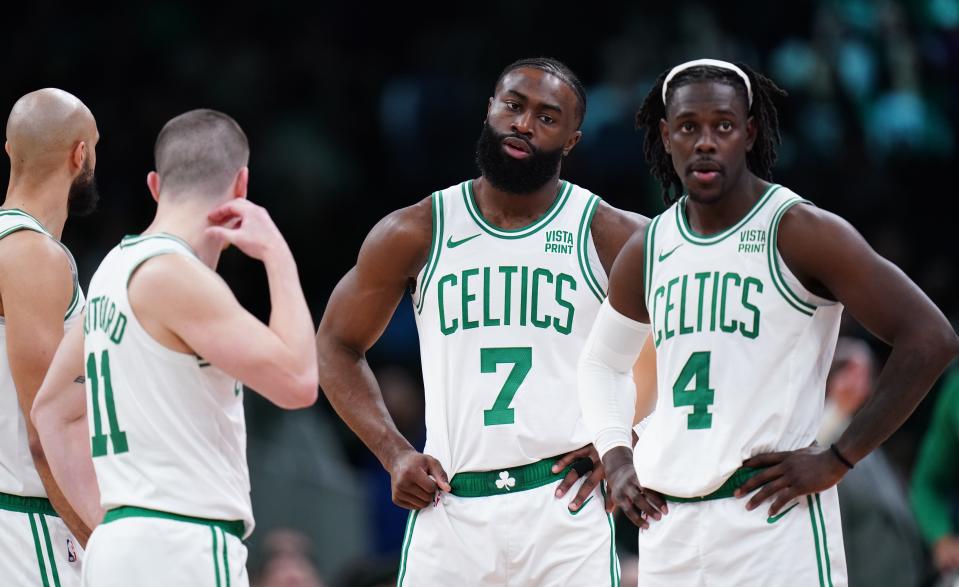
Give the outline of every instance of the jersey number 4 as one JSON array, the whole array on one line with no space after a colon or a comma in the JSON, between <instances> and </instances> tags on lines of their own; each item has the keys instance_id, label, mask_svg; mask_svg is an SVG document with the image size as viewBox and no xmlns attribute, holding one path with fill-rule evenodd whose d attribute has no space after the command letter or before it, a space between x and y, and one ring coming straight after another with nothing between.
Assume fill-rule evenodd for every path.
<instances>
[{"instance_id":1,"label":"jersey number 4","mask_svg":"<svg viewBox=\"0 0 959 587\"><path fill-rule=\"evenodd\" d=\"M514 409L509 406L522 383L528 374L532 366L532 347L508 347L504 348L480 348L481 373L496 373L498 364L514 364L491 408L484 411L484 426L513 424L515 420Z\"/></svg>"},{"instance_id":2,"label":"jersey number 4","mask_svg":"<svg viewBox=\"0 0 959 587\"><path fill-rule=\"evenodd\" d=\"M714 403L714 390L710 388L710 352L694 352L685 364L673 386L673 403L675 407L688 406L693 406L693 412L687 415L687 429L710 429L712 422L712 415L708 410L708 406Z\"/></svg>"},{"instance_id":3,"label":"jersey number 4","mask_svg":"<svg viewBox=\"0 0 959 587\"><path fill-rule=\"evenodd\" d=\"M94 352L89 354L86 364L86 375L90 385L94 433L91 440L92 452L92 457L99 457L108 454L107 446L108 438L112 444L114 454L124 453L128 451L128 446L126 433L120 429L117 419L113 390L111 381L109 355L107 351L102 351L99 370ZM110 431L109 435L103 434L100 401L100 388L99 384L101 376L103 381L103 398Z\"/></svg>"}]
</instances>

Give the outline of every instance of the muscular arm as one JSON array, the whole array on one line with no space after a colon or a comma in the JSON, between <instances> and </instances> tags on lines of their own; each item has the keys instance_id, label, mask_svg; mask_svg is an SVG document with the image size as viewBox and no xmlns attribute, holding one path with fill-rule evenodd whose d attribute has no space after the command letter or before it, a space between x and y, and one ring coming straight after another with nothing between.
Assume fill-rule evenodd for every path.
<instances>
[{"instance_id":1,"label":"muscular arm","mask_svg":"<svg viewBox=\"0 0 959 587\"><path fill-rule=\"evenodd\" d=\"M74 535L84 544L90 532L67 501L52 474L36 430L29 416L38 391L64 333L64 315L72 299L74 285L69 264L62 248L45 235L25 230L10 235L3 239L3 252L0 256L0 294L3 302L8 360L25 422L33 461L50 501Z\"/></svg>"},{"instance_id":2,"label":"muscular arm","mask_svg":"<svg viewBox=\"0 0 959 587\"><path fill-rule=\"evenodd\" d=\"M882 443L908 418L950 361L959 353L959 339L941 312L901 270L877 254L851 225L831 213L806 205L796 205L785 214L779 229L779 250L788 267L808 290L822 297L840 301L856 320L881 340L892 346L892 351L879 377L874 395L856 415L835 445L844 458L855 464ZM762 487L747 503L747 509L758 507L764 500L773 499L768 515L774 515L796 497L824 490L838 483L848 469L829 449L814 446L800 450L757 455L745 461L743 466L767 468L743 484L735 493L740 497Z\"/></svg>"},{"instance_id":3,"label":"muscular arm","mask_svg":"<svg viewBox=\"0 0 959 587\"><path fill-rule=\"evenodd\" d=\"M877 254L851 225L831 213L809 206L797 205L787 212L780 227L779 246L787 265L810 291L841 302L855 319L877 337L892 346L892 351L878 379L876 392L855 417L836 445L843 455L855 464L890 436L910 415L948 364L959 352L959 339L942 313L916 285L897 267Z\"/></svg>"},{"instance_id":4,"label":"muscular arm","mask_svg":"<svg viewBox=\"0 0 959 587\"><path fill-rule=\"evenodd\" d=\"M173 254L155 257L144 262L130 279L129 298L136 317L153 336L162 342L173 334L186 348L176 349L180 345L169 344L174 349L197 354L259 393L279 407L292 409L311 406L317 396L315 356L304 356L304 348L312 351L312 323L298 280L294 280L295 267L267 273L269 281L286 282L286 286L270 283L272 312L269 325L262 323L239 304L228 286L217 274L195 259ZM283 312L294 315L277 319L275 315Z\"/></svg>"},{"instance_id":5,"label":"muscular arm","mask_svg":"<svg viewBox=\"0 0 959 587\"><path fill-rule=\"evenodd\" d=\"M394 503L412 509L425 506L437 486L425 477L432 475L448 491L444 472L434 459L413 464L415 471L407 473L407 463L418 454L398 430L384 403L381 391L366 360L366 352L381 336L402 297L426 261L431 241L431 203L428 199L390 214L374 227L362 245L356 265L342 278L331 295L316 336L316 350L320 367L322 389L337 412L392 475ZM411 482L406 475L416 477Z\"/></svg>"},{"instance_id":6,"label":"muscular arm","mask_svg":"<svg viewBox=\"0 0 959 587\"><path fill-rule=\"evenodd\" d=\"M84 524L91 529L102 520L104 512L100 505L100 497L90 450L90 440L86 416L86 399L82 375L84 371L82 326L78 325L65 336L59 347L34 403L31 416L36 426L53 475ZM80 543L86 545L85 536Z\"/></svg>"}]
</instances>

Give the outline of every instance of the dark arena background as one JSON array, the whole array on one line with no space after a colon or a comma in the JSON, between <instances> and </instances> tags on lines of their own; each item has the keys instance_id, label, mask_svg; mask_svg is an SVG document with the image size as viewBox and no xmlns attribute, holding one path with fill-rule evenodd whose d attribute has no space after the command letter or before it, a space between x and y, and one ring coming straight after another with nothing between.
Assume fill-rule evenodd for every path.
<instances>
[{"instance_id":1,"label":"dark arena background","mask_svg":"<svg viewBox=\"0 0 959 587\"><path fill-rule=\"evenodd\" d=\"M0 102L5 114L24 93L53 85L75 94L93 110L101 134L96 172L102 198L97 214L68 221L63 239L76 255L84 288L103 255L125 235L143 231L155 210L145 183L157 131L172 116L197 107L217 108L236 118L251 139L250 199L268 208L294 251L316 323L335 283L352 265L364 236L380 217L477 173L473 154L495 78L504 66L520 57L553 56L568 64L585 84L589 102L581 142L565 162L562 175L618 206L652 217L664 209L658 186L648 173L633 116L657 75L671 65L701 56L742 61L775 80L790 95L778 103L783 135L774 180L849 220L879 252L904 270L956 324L959 319L959 250L954 210L959 142L959 0L759 2L685 2L566 5L493 1L448 13L433 4L395 3L376 8L357 1L326 6L275 0L251 6L164 1L99 8L95 3L25 3L5 7ZM389 476L321 398L312 409L284 413L248 392L249 456L257 529L249 543L251 580L256 587L393 585L407 513L390 504ZM923 435L933 417L941 383L883 449L890 466L880 485L844 504L845 529L851 584L856 585L857 564L882 572L883 564L906 570L906 581L859 584L939 585L941 576L909 506L910 481ZM420 448L425 434L417 337L408 299L369 358L399 427ZM224 254L219 270L244 305L264 319L270 310L263 268L234 250ZM635 581L635 528L620 516L618 535L624 587ZM842 335L864 340L880 365L888 349L846 316ZM5 186L10 166L2 164L0 178Z\"/></svg>"}]
</instances>

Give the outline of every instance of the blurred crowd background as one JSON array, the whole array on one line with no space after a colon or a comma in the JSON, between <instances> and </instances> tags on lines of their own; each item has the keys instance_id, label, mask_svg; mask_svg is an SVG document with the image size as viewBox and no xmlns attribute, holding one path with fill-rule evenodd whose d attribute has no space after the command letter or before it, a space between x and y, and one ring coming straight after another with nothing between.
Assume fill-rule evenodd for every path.
<instances>
[{"instance_id":1,"label":"blurred crowd background","mask_svg":"<svg viewBox=\"0 0 959 587\"><path fill-rule=\"evenodd\" d=\"M316 322L336 281L351 267L363 238L379 217L477 173L473 155L494 81L503 67L519 57L549 55L566 62L583 80L589 100L582 141L567 160L562 175L618 206L652 217L663 210L659 187L647 173L633 115L658 74L681 61L706 56L746 62L790 92L779 105L783 134L775 180L850 221L877 250L913 278L955 324L959 319L959 249L950 205L955 198L959 140L959 0L817 0L789 3L759 1L578 4L491 1L458 8L427 3L339 3L329 6L280 0L249 6L162 0L119 5L24 3L5 6L0 105L6 111L27 91L55 85L79 96L94 112L101 134L96 171L102 198L98 214L69 221L63 239L77 257L84 286L105 253L123 237L147 226L155 208L145 184L157 132L170 117L197 107L217 108L237 118L252 141L250 199L267 206L294 250ZM250 570L256 587L392 585L407 513L390 503L389 477L322 399L310 411L281 412L249 392L247 414L257 532L250 541ZM883 449L880 471L843 496L844 525L862 523L845 531L853 585L933 585L940 580L927 523L917 523L909 488L924 435L937 416L938 387ZM417 338L407 300L369 357L399 428L419 447L425 436ZM855 412L888 348L847 317L832 385L852 398L829 414ZM265 276L257 264L231 250L219 267L243 304L264 318L269 312ZM959 495L959 449L947 450L941 494ZM624 571L629 573L636 530L623 518L618 528ZM856 580L858 564L883 574L883 559L903 573ZM956 501L936 514L955 527ZM880 533L896 538L883 555ZM0 180L5 184L9 165L0 165Z\"/></svg>"}]
</instances>

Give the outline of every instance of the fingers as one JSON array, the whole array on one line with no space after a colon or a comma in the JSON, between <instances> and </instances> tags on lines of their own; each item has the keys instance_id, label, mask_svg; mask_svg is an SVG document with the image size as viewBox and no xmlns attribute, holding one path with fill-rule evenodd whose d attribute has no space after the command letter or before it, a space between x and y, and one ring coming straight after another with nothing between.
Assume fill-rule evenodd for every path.
<instances>
[{"instance_id":1,"label":"fingers","mask_svg":"<svg viewBox=\"0 0 959 587\"><path fill-rule=\"evenodd\" d=\"M242 216L245 210L254 205L245 199L239 198L233 198L208 213L208 219L212 222L218 223L228 218L235 216Z\"/></svg>"},{"instance_id":2,"label":"fingers","mask_svg":"<svg viewBox=\"0 0 959 587\"><path fill-rule=\"evenodd\" d=\"M579 474L574 470L570 470L560 483L555 492L555 497L559 498L563 497L572 486L579 478Z\"/></svg>"},{"instance_id":3,"label":"fingers","mask_svg":"<svg viewBox=\"0 0 959 587\"><path fill-rule=\"evenodd\" d=\"M753 510L779 491L788 487L788 482L784 479L780 477L762 487L749 501L746 506L746 510Z\"/></svg>"},{"instance_id":4,"label":"fingers","mask_svg":"<svg viewBox=\"0 0 959 587\"><path fill-rule=\"evenodd\" d=\"M607 483L606 491L603 492L605 502L604 506L607 513L612 513L616 510L616 505L611 493Z\"/></svg>"},{"instance_id":5,"label":"fingers","mask_svg":"<svg viewBox=\"0 0 959 587\"><path fill-rule=\"evenodd\" d=\"M394 494L393 501L397 506L411 510L417 510L428 506L432 501L432 499L426 500L414 497L406 493L399 493Z\"/></svg>"},{"instance_id":6,"label":"fingers","mask_svg":"<svg viewBox=\"0 0 959 587\"><path fill-rule=\"evenodd\" d=\"M447 474L438 460L427 455L427 473L429 476L441 490L448 493L451 492L451 488Z\"/></svg>"},{"instance_id":7,"label":"fingers","mask_svg":"<svg viewBox=\"0 0 959 587\"><path fill-rule=\"evenodd\" d=\"M668 514L668 506L666 500L657 492L644 488L643 492L646 500L664 515Z\"/></svg>"},{"instance_id":8,"label":"fingers","mask_svg":"<svg viewBox=\"0 0 959 587\"><path fill-rule=\"evenodd\" d=\"M556 461L552 467L552 473L556 474L560 472L579 458L590 456L592 445L587 445L587 446L565 454Z\"/></svg>"},{"instance_id":9,"label":"fingers","mask_svg":"<svg viewBox=\"0 0 959 587\"><path fill-rule=\"evenodd\" d=\"M236 229L217 226L211 226L206 228L206 233L211 236L226 242L232 243L233 236L236 232Z\"/></svg>"},{"instance_id":10,"label":"fingers","mask_svg":"<svg viewBox=\"0 0 959 587\"><path fill-rule=\"evenodd\" d=\"M797 493L793 487L787 487L778 493L768 513L769 516L774 516L780 512L787 504L791 502L797 497Z\"/></svg>"},{"instance_id":11,"label":"fingers","mask_svg":"<svg viewBox=\"0 0 959 587\"><path fill-rule=\"evenodd\" d=\"M435 494L435 485L433 490L425 489L418 484L410 483L398 485L394 491L398 495L417 502L423 504L418 507L423 507L427 504L431 503Z\"/></svg>"},{"instance_id":12,"label":"fingers","mask_svg":"<svg viewBox=\"0 0 959 587\"><path fill-rule=\"evenodd\" d=\"M594 470L584 481L573 500L568 504L568 508L572 511L578 511L589 497L592 495L596 487L603 480L603 475Z\"/></svg>"},{"instance_id":13,"label":"fingers","mask_svg":"<svg viewBox=\"0 0 959 587\"><path fill-rule=\"evenodd\" d=\"M742 484L734 493L734 497L741 497L750 493L754 490L782 476L782 468L778 466L773 466L755 475Z\"/></svg>"},{"instance_id":14,"label":"fingers","mask_svg":"<svg viewBox=\"0 0 959 587\"><path fill-rule=\"evenodd\" d=\"M774 453L768 453L757 455L743 462L743 466L754 468L769 467L781 463L791 452L776 452Z\"/></svg>"}]
</instances>

